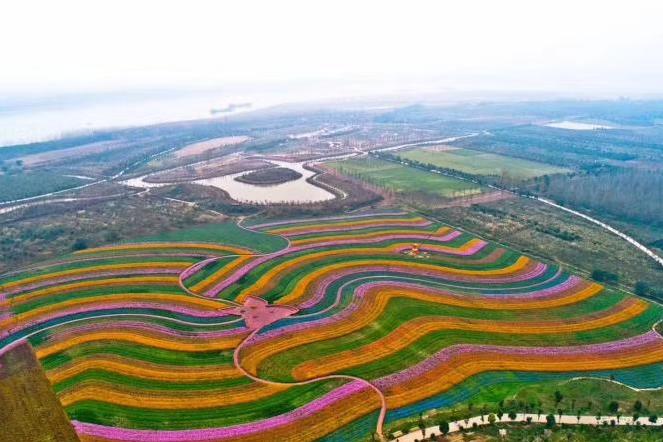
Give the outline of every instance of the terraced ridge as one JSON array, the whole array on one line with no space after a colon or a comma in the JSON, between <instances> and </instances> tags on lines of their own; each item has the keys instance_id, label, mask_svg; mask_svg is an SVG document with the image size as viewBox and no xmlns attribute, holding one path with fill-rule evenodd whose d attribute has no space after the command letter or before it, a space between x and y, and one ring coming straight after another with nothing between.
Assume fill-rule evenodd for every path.
<instances>
[{"instance_id":1,"label":"terraced ridge","mask_svg":"<svg viewBox=\"0 0 663 442\"><path fill-rule=\"evenodd\" d=\"M175 241L131 244L87 251L68 261L2 280L0 288L0 353L26 339L31 343L59 399L82 440L264 440L267 433L274 440L362 440L394 422L432 408L450 407L501 383L527 384L583 376L611 378L642 389L663 384L663 339L653 327L662 318L659 306L602 286L467 234L408 213L384 213L313 220L288 220L248 225L255 247L230 246L224 241ZM276 234L288 240L286 249L259 253L261 239L273 241Z\"/></svg>"}]
</instances>

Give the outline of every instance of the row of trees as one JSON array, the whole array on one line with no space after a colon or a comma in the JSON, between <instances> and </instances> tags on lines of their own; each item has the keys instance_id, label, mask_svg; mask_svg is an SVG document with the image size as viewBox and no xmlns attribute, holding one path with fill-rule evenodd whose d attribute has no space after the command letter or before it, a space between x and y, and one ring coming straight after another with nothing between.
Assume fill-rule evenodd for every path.
<instances>
[{"instance_id":1,"label":"row of trees","mask_svg":"<svg viewBox=\"0 0 663 442\"><path fill-rule=\"evenodd\" d=\"M596 174L583 174L572 177L564 176L550 176L540 187L540 192L564 205L588 209L597 212L641 222L663 225L663 172L629 169L609 168L607 172Z\"/></svg>"}]
</instances>

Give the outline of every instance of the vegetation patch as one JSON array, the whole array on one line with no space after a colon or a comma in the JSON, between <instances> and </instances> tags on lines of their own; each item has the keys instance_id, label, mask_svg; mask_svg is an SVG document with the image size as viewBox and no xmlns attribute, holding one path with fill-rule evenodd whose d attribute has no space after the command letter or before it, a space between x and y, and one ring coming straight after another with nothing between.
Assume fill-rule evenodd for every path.
<instances>
[{"instance_id":1,"label":"vegetation patch","mask_svg":"<svg viewBox=\"0 0 663 442\"><path fill-rule=\"evenodd\" d=\"M272 168L269 168L253 171L246 174L235 177L235 180L246 184L261 185L266 186L279 184L299 179L304 175L294 170L283 167L276 167Z\"/></svg>"},{"instance_id":2,"label":"vegetation patch","mask_svg":"<svg viewBox=\"0 0 663 442\"><path fill-rule=\"evenodd\" d=\"M478 194L482 191L478 185L450 177L440 175L371 157L366 157L338 162L327 163L328 166L337 170L341 173L367 182L382 188L402 194L423 193L434 195L438 197L450 198Z\"/></svg>"},{"instance_id":3,"label":"vegetation patch","mask_svg":"<svg viewBox=\"0 0 663 442\"><path fill-rule=\"evenodd\" d=\"M557 174L570 172L570 169L555 166L533 161L485 152L461 148L451 149L442 149L438 147L415 149L397 153L400 157L437 167L452 169L470 174L503 177L515 180L522 180L544 175Z\"/></svg>"}]
</instances>

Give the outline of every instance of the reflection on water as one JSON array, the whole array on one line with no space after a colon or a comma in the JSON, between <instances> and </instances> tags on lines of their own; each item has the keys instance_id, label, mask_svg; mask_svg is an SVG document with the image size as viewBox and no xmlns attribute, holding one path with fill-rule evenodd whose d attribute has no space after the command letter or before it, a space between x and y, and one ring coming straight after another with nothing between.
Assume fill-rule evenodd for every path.
<instances>
[{"instance_id":1,"label":"reflection on water","mask_svg":"<svg viewBox=\"0 0 663 442\"><path fill-rule=\"evenodd\" d=\"M235 200L242 202L251 202L263 204L290 202L295 203L305 203L332 200L335 196L331 192L310 183L306 179L313 176L315 172L305 169L302 163L292 163L281 161L269 160L270 163L297 171L303 175L299 179L279 184L267 186L262 186L239 182L233 178L250 173L249 171L218 177L189 181L192 183L217 187L227 192ZM161 187L170 183L151 183L143 181L146 176L130 179L122 182L123 184L134 187L144 188Z\"/></svg>"},{"instance_id":2,"label":"reflection on water","mask_svg":"<svg viewBox=\"0 0 663 442\"><path fill-rule=\"evenodd\" d=\"M585 131L589 130L606 129L612 129L615 127L605 125L597 124L585 123L570 121L563 121L559 122L556 122L545 124L546 127L558 128L562 129L575 130Z\"/></svg>"}]
</instances>

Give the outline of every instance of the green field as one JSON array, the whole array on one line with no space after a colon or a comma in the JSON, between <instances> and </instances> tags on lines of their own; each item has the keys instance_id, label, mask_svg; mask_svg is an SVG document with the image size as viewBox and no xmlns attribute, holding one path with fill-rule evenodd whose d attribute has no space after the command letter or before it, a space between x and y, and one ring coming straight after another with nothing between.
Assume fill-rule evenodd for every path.
<instances>
[{"instance_id":1,"label":"green field","mask_svg":"<svg viewBox=\"0 0 663 442\"><path fill-rule=\"evenodd\" d=\"M500 176L505 174L514 179L527 179L544 175L570 172L569 169L532 161L495 154L461 148L450 150L435 150L429 148L425 149L416 149L400 152L398 156L411 160L432 164L438 167L448 168L475 175L493 175Z\"/></svg>"},{"instance_id":2,"label":"green field","mask_svg":"<svg viewBox=\"0 0 663 442\"><path fill-rule=\"evenodd\" d=\"M326 164L344 174L356 177L372 184L401 193L411 193L424 192L443 197L450 197L475 194L481 193L481 188L474 184L460 180L427 172L395 163L369 157L328 163Z\"/></svg>"}]
</instances>

